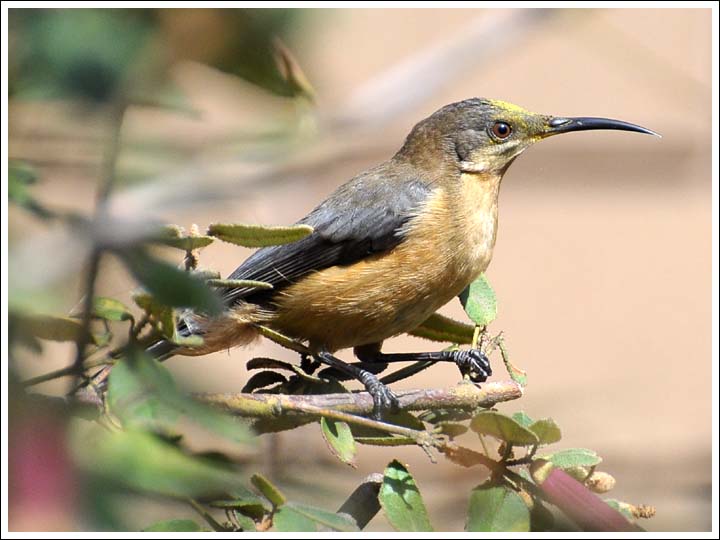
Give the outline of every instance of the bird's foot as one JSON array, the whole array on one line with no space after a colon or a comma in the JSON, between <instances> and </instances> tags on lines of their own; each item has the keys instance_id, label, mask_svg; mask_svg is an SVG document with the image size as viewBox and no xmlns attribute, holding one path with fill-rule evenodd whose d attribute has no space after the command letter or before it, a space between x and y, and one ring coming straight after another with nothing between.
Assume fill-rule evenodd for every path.
<instances>
[{"instance_id":1,"label":"bird's foot","mask_svg":"<svg viewBox=\"0 0 720 540\"><path fill-rule=\"evenodd\" d=\"M396 395L373 374L367 371L363 371L360 375L359 378L373 399L373 411L372 415L374 419L381 420L385 415L399 410L399 401Z\"/></svg>"},{"instance_id":2,"label":"bird's foot","mask_svg":"<svg viewBox=\"0 0 720 540\"><path fill-rule=\"evenodd\" d=\"M492 371L489 360L486 355L482 353L479 349L465 349L461 350L452 351L454 361L463 375L468 375L471 381L477 383L486 381L488 377L492 375Z\"/></svg>"}]
</instances>

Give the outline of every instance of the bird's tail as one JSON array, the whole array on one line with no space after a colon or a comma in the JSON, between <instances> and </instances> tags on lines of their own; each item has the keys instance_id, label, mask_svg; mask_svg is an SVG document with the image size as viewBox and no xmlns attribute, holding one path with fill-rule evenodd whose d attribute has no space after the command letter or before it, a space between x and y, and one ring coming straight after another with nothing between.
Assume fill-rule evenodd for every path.
<instances>
[{"instance_id":1,"label":"bird's tail","mask_svg":"<svg viewBox=\"0 0 720 540\"><path fill-rule=\"evenodd\" d=\"M146 350L150 355L159 360L164 360L174 355L189 356L198 356L249 344L259 338L260 333L257 325L270 320L270 314L255 304L243 302L215 317L207 317L194 314L185 315L179 322L177 329L178 335L184 338L198 336L202 338L202 345L181 345L165 339L159 340L148 346Z\"/></svg>"}]
</instances>

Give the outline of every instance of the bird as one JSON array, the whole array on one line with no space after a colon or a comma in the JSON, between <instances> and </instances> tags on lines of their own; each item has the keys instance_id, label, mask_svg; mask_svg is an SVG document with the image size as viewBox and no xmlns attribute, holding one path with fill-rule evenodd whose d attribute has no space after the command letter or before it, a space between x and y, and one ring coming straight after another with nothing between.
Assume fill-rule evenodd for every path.
<instances>
[{"instance_id":1,"label":"bird","mask_svg":"<svg viewBox=\"0 0 720 540\"><path fill-rule=\"evenodd\" d=\"M398 408L397 397L375 374L392 362L421 361L453 363L475 383L482 383L493 373L487 357L478 349L398 353L382 353L382 343L389 338L415 329L445 304L462 293L490 265L497 236L499 191L504 174L519 155L535 143L554 135L586 130L621 130L660 136L652 130L623 121L596 117L561 117L534 113L498 99L471 98L444 106L415 125L394 157L361 173L346 182L297 223L312 226L312 234L292 243L258 249L231 274L228 279L262 281L272 285L272 291L247 288L223 289L224 312L214 317L195 312L183 317L182 334L202 336L202 346L179 346L162 339L148 348L158 359L174 355L199 355L251 343L259 336L259 324L307 344L315 360L361 382L372 397L376 418ZM337 351L352 348L359 362L350 364L335 357Z\"/></svg>"}]
</instances>

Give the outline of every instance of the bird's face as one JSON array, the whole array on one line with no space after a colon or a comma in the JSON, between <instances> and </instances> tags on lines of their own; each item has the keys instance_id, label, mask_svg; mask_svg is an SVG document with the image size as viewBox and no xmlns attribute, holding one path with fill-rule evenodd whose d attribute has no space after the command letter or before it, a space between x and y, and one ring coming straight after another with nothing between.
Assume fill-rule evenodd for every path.
<instances>
[{"instance_id":1,"label":"bird's face","mask_svg":"<svg viewBox=\"0 0 720 540\"><path fill-rule=\"evenodd\" d=\"M574 131L604 129L632 131L657 135L648 129L622 121L602 118L580 117L576 118L558 117L533 113L515 105L500 101L473 98L444 107L416 126L407 141L417 138L427 140L427 135L432 133L435 137L439 136L443 150L451 154L461 171L471 173L502 174L517 156L534 143L550 136Z\"/></svg>"}]
</instances>

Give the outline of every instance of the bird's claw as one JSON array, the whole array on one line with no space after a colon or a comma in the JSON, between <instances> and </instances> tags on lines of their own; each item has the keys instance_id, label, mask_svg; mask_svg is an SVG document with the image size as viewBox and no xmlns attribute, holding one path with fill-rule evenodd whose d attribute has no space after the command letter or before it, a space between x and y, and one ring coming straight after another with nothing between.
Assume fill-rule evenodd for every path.
<instances>
[{"instance_id":1,"label":"bird's claw","mask_svg":"<svg viewBox=\"0 0 720 540\"><path fill-rule=\"evenodd\" d=\"M373 374L368 373L364 378L363 382L368 392L373 397L373 411L372 415L374 419L381 420L387 413L396 412L399 408L399 401L397 397L387 386L382 383Z\"/></svg>"},{"instance_id":2,"label":"bird's claw","mask_svg":"<svg viewBox=\"0 0 720 540\"><path fill-rule=\"evenodd\" d=\"M488 377L492 375L492 371L489 360L486 355L482 353L479 349L470 349L466 350L460 350L454 351L454 360L463 375L468 375L471 381L477 383L486 381Z\"/></svg>"}]
</instances>

